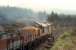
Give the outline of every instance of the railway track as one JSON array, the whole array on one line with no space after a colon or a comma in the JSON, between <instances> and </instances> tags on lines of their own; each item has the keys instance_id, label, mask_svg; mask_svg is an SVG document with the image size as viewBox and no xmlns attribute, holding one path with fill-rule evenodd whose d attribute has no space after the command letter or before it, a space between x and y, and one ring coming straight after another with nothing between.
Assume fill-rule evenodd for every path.
<instances>
[{"instance_id":1,"label":"railway track","mask_svg":"<svg viewBox=\"0 0 76 50\"><path fill-rule=\"evenodd\" d=\"M35 50L50 50L51 48L54 44L54 43L57 39L64 31L61 29L61 30L57 32L52 32L51 34L53 35L48 36L48 37L45 41L45 42L39 45Z\"/></svg>"}]
</instances>

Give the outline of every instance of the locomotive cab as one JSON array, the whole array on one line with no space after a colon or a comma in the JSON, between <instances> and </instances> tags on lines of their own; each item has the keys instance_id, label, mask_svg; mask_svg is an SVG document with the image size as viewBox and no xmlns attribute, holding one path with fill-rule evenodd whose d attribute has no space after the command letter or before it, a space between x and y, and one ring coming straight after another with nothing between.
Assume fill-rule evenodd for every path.
<instances>
[{"instance_id":1,"label":"locomotive cab","mask_svg":"<svg viewBox=\"0 0 76 50\"><path fill-rule=\"evenodd\" d=\"M45 22L41 23L40 22L36 22L37 25L35 26L41 29L41 33L46 33L50 34L51 33L51 29L52 23Z\"/></svg>"}]
</instances>

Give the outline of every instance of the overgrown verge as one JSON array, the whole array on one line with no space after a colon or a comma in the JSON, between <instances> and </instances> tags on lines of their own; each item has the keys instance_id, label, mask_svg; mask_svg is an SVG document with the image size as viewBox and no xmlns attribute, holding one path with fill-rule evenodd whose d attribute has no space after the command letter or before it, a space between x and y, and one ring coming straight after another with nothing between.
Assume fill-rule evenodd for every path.
<instances>
[{"instance_id":1,"label":"overgrown verge","mask_svg":"<svg viewBox=\"0 0 76 50\"><path fill-rule=\"evenodd\" d=\"M72 33L67 32L63 32L65 33L61 35L54 44L54 46L49 50L76 50L76 32L70 32Z\"/></svg>"}]
</instances>

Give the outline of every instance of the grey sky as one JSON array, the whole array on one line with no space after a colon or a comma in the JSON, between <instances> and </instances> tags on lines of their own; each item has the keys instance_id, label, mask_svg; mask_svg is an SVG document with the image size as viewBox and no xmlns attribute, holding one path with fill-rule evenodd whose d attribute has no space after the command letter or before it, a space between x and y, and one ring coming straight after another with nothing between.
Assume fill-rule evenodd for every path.
<instances>
[{"instance_id":1,"label":"grey sky","mask_svg":"<svg viewBox=\"0 0 76 50\"><path fill-rule=\"evenodd\" d=\"M0 0L0 6L9 6L7 5L12 6L18 7L31 9L35 11L44 11L44 10L48 12L52 10L60 11L63 12L60 10L64 10L67 11L65 10L72 11L76 11L76 0Z\"/></svg>"}]
</instances>

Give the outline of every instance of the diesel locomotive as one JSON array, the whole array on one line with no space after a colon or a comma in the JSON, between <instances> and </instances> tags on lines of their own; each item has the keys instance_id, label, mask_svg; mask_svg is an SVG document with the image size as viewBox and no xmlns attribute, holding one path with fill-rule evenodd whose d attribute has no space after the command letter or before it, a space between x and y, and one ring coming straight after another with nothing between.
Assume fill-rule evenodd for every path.
<instances>
[{"instance_id":1,"label":"diesel locomotive","mask_svg":"<svg viewBox=\"0 0 76 50\"><path fill-rule=\"evenodd\" d=\"M19 28L16 30L14 30L18 33L12 33L0 32L0 50L10 50L10 49L14 50L19 47L22 46L28 45L26 44L28 43L35 40L36 39L37 39L48 34L51 34L52 24L46 23L37 23L37 21L35 26L26 26L22 28L19 29Z\"/></svg>"}]
</instances>

